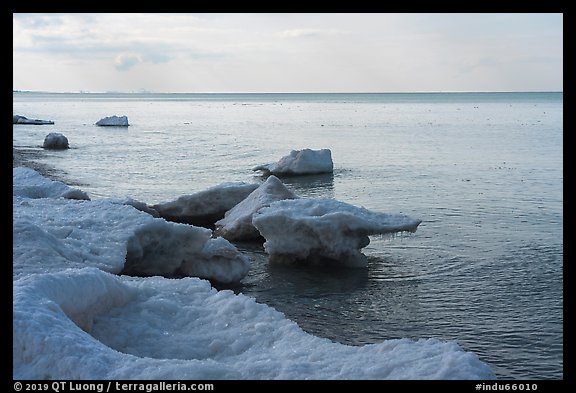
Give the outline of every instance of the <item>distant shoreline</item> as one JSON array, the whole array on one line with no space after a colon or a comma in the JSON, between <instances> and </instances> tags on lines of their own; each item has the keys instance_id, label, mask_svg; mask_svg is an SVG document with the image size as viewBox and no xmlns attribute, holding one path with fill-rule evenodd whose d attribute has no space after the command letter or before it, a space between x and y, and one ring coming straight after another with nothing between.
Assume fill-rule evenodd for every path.
<instances>
[{"instance_id":1,"label":"distant shoreline","mask_svg":"<svg viewBox=\"0 0 576 393\"><path fill-rule=\"evenodd\" d=\"M13 90L13 93L24 94L67 94L90 95L276 95L280 94L287 95L300 95L304 94L311 95L340 95L361 94L365 95L410 94L563 94L563 91L385 91L363 92L359 91L349 92L229 92L211 92L207 91L203 92L164 92L142 91L47 91L25 90Z\"/></svg>"}]
</instances>

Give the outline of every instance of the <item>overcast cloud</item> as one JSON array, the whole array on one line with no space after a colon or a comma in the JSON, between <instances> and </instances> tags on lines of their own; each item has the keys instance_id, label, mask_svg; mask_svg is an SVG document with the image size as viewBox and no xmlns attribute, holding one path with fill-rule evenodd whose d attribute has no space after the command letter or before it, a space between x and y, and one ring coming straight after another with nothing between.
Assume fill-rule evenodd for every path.
<instances>
[{"instance_id":1,"label":"overcast cloud","mask_svg":"<svg viewBox=\"0 0 576 393\"><path fill-rule=\"evenodd\" d=\"M13 88L23 90L62 91L137 91L142 89L160 92L375 92L398 91L563 91L563 14L13 14Z\"/></svg>"}]
</instances>

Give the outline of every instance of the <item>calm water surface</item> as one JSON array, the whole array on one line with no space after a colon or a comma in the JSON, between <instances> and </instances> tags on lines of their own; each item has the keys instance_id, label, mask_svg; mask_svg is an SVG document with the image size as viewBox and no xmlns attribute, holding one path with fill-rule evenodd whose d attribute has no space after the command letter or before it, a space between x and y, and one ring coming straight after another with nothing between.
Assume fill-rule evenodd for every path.
<instances>
[{"instance_id":1,"label":"calm water surface","mask_svg":"<svg viewBox=\"0 0 576 393\"><path fill-rule=\"evenodd\" d=\"M501 379L563 379L563 97L561 93L424 93L396 94L61 94L13 93L13 114L56 121L54 126L13 126L13 147L40 151L45 134L59 131L69 138L71 150L45 152L41 161L57 168L94 198L129 196L151 204L196 192L225 181L262 182L249 168L277 160L294 148L331 148L335 167L334 175L285 179L285 184L301 197L333 198L377 211L406 214L423 220L416 233L389 238L373 237L370 245L363 250L370 262L367 269L340 269L270 266L260 244L237 244L252 260L253 268L238 290L280 310L310 333L354 346L402 337L452 339L490 365ZM104 128L93 125L101 117L127 114L131 125L127 128Z\"/></svg>"}]
</instances>

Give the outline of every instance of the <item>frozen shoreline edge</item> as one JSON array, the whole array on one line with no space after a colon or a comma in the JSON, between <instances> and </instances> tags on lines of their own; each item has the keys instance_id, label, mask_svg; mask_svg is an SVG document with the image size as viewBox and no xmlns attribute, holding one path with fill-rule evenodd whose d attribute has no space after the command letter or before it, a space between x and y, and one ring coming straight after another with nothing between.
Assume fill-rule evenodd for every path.
<instances>
[{"instance_id":1,"label":"frozen shoreline edge","mask_svg":"<svg viewBox=\"0 0 576 393\"><path fill-rule=\"evenodd\" d=\"M56 168L56 167L40 162L40 159L46 155L43 149L24 148L18 147L13 147L13 168L20 167L26 167L34 170L49 179L55 181L59 181L73 187L85 186L87 185L68 177L65 171Z\"/></svg>"},{"instance_id":2,"label":"frozen shoreline edge","mask_svg":"<svg viewBox=\"0 0 576 393\"><path fill-rule=\"evenodd\" d=\"M224 301L223 310L233 311L233 315L219 315L218 321L222 318L239 323L238 319L244 322L241 331L254 328L263 336L256 342L246 342L234 338L230 343L234 348L238 347L238 353L228 354L233 358L239 356L246 360L239 365L230 364L226 357L222 358L209 356L201 360L200 368L192 367L188 362L197 363L189 358L190 354L182 349L174 348L168 358L183 355L182 361L176 361L174 365L164 365L158 372L157 377L161 379L174 378L176 369L181 376L184 371L190 373L190 377L198 377L197 372L212 370L215 365L218 375L215 379L266 379L270 378L291 379L348 379L353 378L384 379L388 378L397 379L417 379L421 378L444 379L493 378L493 374L487 369L478 368L478 359L472 354L460 348L453 342L442 342L431 339L422 339L415 341L406 339L396 340L389 340L382 343L359 348L329 344L327 340L303 333L300 328L291 327L294 323L283 318L271 316L277 315L274 309L270 310L264 305L257 309L251 304L255 302L254 298L245 299L226 291L216 293L210 292L199 294L204 299ZM147 295L151 290L146 284L156 280L134 278L126 280L108 278L107 273L97 271L91 272L85 269L70 271L66 273L52 273L35 275L37 282L28 284L28 278L18 283L22 285L22 293L35 293L44 287L44 281L62 280L62 290L66 291L71 290L68 286L75 286L76 278L80 280L86 280L87 285L94 285L103 280L109 285L116 286L111 282L115 280L119 283L126 286L117 290L123 293L139 293L142 298L141 306L139 302L123 304L116 308L127 313L131 312L133 307L138 308L142 307L147 308ZM120 351L122 355L114 355L114 363L122 369L123 373L117 374L124 377L133 374L135 368L139 368L142 362L149 367L157 368L168 359L160 357L149 362L141 359L154 358L159 355L152 356L139 353L142 349L127 338L127 342L134 346L135 352L126 352ZM101 335L94 331L86 336L75 329L71 330L66 318L59 322L67 324L57 331L63 335L72 334L73 331L82 335L77 338L90 347L90 356L97 360L111 356L107 347L111 349L118 349L117 343L107 343ZM94 373L71 364L59 369L54 369L46 364L36 364L41 370L46 366L45 372L54 373L53 377L69 376L71 372L75 377L108 378L114 375L110 370L101 370L104 374ZM270 369L265 373L266 377L262 377L262 371L248 366L242 366L242 363L249 364L252 358L245 358L244 347L251 348L259 348L256 352L256 360L267 359L272 356L277 363L282 364L286 363L289 373L278 372L275 367ZM367 370L361 370L354 367L348 370L336 364L325 363L319 359L328 358L334 353L338 353L355 364L365 364L368 357L378 357L382 363ZM55 303L65 311L64 314L80 327L77 317L83 322L85 317L90 324L94 323L94 315L88 313L88 309L75 304L72 310L67 310L67 302L62 303L61 299L53 299L47 293L45 298ZM450 367L436 370L430 374L421 374L431 360L446 357L453 358L451 362L464 363L465 367L454 370ZM152 289L164 302L168 299L166 293L171 291L172 281L165 279L159 279L158 288ZM304 342L300 346L300 350L294 359L283 359L288 352L283 350L278 353L277 347L283 348L289 341L291 351L294 342ZM400 364L396 364L396 360L403 361L405 356L419 365L406 374ZM25 332L29 326L26 321L33 323L41 322L22 313L17 320ZM51 319L55 317L51 314L53 310L38 306L29 308L37 315L45 315ZM313 370L303 373L295 369L292 364L301 364L303 361L311 366ZM314 342L324 356L319 356L316 351L303 350L310 346L303 344L309 341ZM114 313L113 308L105 307L98 315L110 319ZM174 301L182 307L188 303L183 300L189 298L183 294L175 299L169 298L170 302ZM30 368L22 363L23 368L19 368L19 377L29 372L34 373L34 365ZM212 332L206 332L211 343L207 350L212 351L215 344L220 338L212 338ZM88 345L85 341L91 337L97 339L104 347ZM273 335L269 335L269 331L277 331L279 327L286 333L286 337ZM19 156L22 160L15 167L25 162L34 165L34 161L27 158L25 153ZM24 297L17 308L18 312L28 308L19 306L25 306L28 298ZM113 323L118 327L123 326L129 322L123 319L119 319ZM40 361L50 363L50 357L42 351ZM259 347L262 339L270 341L272 346ZM22 342L32 342L32 338L22 334ZM184 279L180 284L186 284L187 292L192 281ZM184 333L176 328L173 334L180 335ZM399 351L403 356L398 357L390 355ZM54 174L48 178L63 181ZM103 296L107 298L115 294L106 292ZM254 318L246 320L246 316L254 314ZM142 360L133 361L133 355ZM74 353L82 352L77 347ZM200 307L196 304L192 304L193 308ZM198 311L190 311L194 316ZM62 345L54 340L53 344ZM41 156L41 150L35 157ZM13 158L13 165L18 161ZM69 341L70 348L75 348ZM38 332L38 328L30 330ZM50 167L44 166L49 171ZM194 339L194 335L188 339ZM427 353L420 355L422 351Z\"/></svg>"}]
</instances>

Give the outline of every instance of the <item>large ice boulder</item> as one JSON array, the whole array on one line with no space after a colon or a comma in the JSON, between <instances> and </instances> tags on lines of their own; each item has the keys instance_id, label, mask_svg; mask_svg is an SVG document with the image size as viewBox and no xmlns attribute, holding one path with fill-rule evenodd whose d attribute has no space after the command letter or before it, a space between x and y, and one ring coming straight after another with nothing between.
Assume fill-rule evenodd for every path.
<instances>
[{"instance_id":1,"label":"large ice boulder","mask_svg":"<svg viewBox=\"0 0 576 393\"><path fill-rule=\"evenodd\" d=\"M170 221L184 223L211 228L214 227L214 223L224 217L225 213L243 200L258 187L258 184L238 182L225 182L194 194L182 196L173 201L160 203L151 207L158 212L160 216Z\"/></svg>"},{"instance_id":2,"label":"large ice boulder","mask_svg":"<svg viewBox=\"0 0 576 393\"><path fill-rule=\"evenodd\" d=\"M49 133L45 138L43 144L43 148L48 149L60 150L69 148L69 143L67 137L60 133L54 133Z\"/></svg>"},{"instance_id":3,"label":"large ice boulder","mask_svg":"<svg viewBox=\"0 0 576 393\"><path fill-rule=\"evenodd\" d=\"M28 119L27 117L19 115L13 115L13 124L19 124L40 125L50 125L54 124L54 122L50 120L32 119Z\"/></svg>"},{"instance_id":4,"label":"large ice boulder","mask_svg":"<svg viewBox=\"0 0 576 393\"><path fill-rule=\"evenodd\" d=\"M404 215L373 212L369 210L331 199L293 199L275 202L255 213L252 222L255 227L266 240L264 246L272 262L292 262L305 260L315 262L326 259L334 261L346 266L366 267L366 257L359 250L371 243L368 235L387 234L404 231L415 232L421 221Z\"/></svg>"},{"instance_id":5,"label":"large ice boulder","mask_svg":"<svg viewBox=\"0 0 576 393\"><path fill-rule=\"evenodd\" d=\"M309 149L302 150L292 150L289 155L282 157L279 161L275 163L259 165L253 168L254 171L262 171L266 174L270 174L279 176L286 175L304 175L308 174L333 173L333 163L330 149L313 150Z\"/></svg>"},{"instance_id":6,"label":"large ice boulder","mask_svg":"<svg viewBox=\"0 0 576 393\"><path fill-rule=\"evenodd\" d=\"M242 201L235 206L225 214L224 218L216 222L216 227L215 234L230 240L255 239L261 236L252 223L252 218L253 214L263 207L270 205L273 202L280 200L298 198L291 191L287 189L281 181L276 176L270 176L267 180L251 193Z\"/></svg>"},{"instance_id":7,"label":"large ice boulder","mask_svg":"<svg viewBox=\"0 0 576 393\"><path fill-rule=\"evenodd\" d=\"M96 122L95 124L99 126L129 126L128 120L127 116L118 116L114 115L112 116L103 118Z\"/></svg>"}]
</instances>

